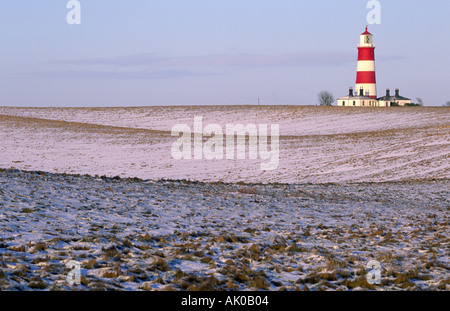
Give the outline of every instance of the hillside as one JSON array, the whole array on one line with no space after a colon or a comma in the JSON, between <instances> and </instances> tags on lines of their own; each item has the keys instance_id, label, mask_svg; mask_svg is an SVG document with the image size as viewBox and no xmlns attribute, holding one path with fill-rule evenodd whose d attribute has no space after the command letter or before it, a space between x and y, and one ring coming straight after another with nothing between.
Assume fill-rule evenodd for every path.
<instances>
[{"instance_id":1,"label":"hillside","mask_svg":"<svg viewBox=\"0 0 450 311\"><path fill-rule=\"evenodd\" d=\"M299 106L195 106L191 107L82 108L12 108L0 107L0 167L57 172L156 179L164 178L231 182L235 181L258 182L302 183L395 181L402 180L424 180L450 177L449 157L450 153L450 109L425 107L415 108L351 108ZM225 124L279 124L280 136L279 164L277 170L265 171L260 170L261 159L227 160L174 160L171 153L171 147L176 138L169 135L174 124L186 124L192 128L194 116L203 116L203 126L214 122L225 128Z\"/></svg>"}]
</instances>

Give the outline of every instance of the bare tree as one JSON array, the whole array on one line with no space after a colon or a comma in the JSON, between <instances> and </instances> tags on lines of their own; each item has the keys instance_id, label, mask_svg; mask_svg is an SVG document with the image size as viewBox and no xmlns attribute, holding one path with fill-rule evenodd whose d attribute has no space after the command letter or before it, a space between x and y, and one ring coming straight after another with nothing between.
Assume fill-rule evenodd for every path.
<instances>
[{"instance_id":1,"label":"bare tree","mask_svg":"<svg viewBox=\"0 0 450 311\"><path fill-rule=\"evenodd\" d=\"M334 102L334 98L333 96L330 92L326 91L321 91L318 95L318 99L321 106L332 106L330 105Z\"/></svg>"},{"instance_id":2,"label":"bare tree","mask_svg":"<svg viewBox=\"0 0 450 311\"><path fill-rule=\"evenodd\" d=\"M423 102L422 98L418 97L417 96L416 100L419 106L423 106Z\"/></svg>"}]
</instances>

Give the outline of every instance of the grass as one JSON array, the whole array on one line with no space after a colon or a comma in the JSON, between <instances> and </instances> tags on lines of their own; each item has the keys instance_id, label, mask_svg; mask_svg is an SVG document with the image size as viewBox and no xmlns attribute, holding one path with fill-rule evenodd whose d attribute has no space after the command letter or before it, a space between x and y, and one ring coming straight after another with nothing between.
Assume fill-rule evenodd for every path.
<instances>
[{"instance_id":1,"label":"grass","mask_svg":"<svg viewBox=\"0 0 450 311\"><path fill-rule=\"evenodd\" d=\"M12 246L8 247L8 251L9 250L16 252L27 252L27 247L24 245L18 245L16 246Z\"/></svg>"},{"instance_id":2,"label":"grass","mask_svg":"<svg viewBox=\"0 0 450 311\"><path fill-rule=\"evenodd\" d=\"M251 280L249 285L258 289L267 290L268 290L270 286L266 279L264 277L260 276L256 276L253 280Z\"/></svg>"},{"instance_id":3,"label":"grass","mask_svg":"<svg viewBox=\"0 0 450 311\"><path fill-rule=\"evenodd\" d=\"M29 287L33 289L44 289L48 287L48 286L43 280L38 277L34 277L28 284L28 288Z\"/></svg>"},{"instance_id":4,"label":"grass","mask_svg":"<svg viewBox=\"0 0 450 311\"><path fill-rule=\"evenodd\" d=\"M213 263L214 261L215 260L211 257L207 256L200 259L202 260L199 260L203 263Z\"/></svg>"},{"instance_id":5,"label":"grass","mask_svg":"<svg viewBox=\"0 0 450 311\"><path fill-rule=\"evenodd\" d=\"M169 224L176 228L178 232L163 234L154 232L160 229L152 226L160 224L171 205L154 207L161 217L153 219L149 226L142 218L136 217L136 226L128 226L125 232L116 227L117 232L114 237L109 230L115 222L86 223L87 234L68 234L65 226L59 226L54 231L47 229L34 240L28 238L29 233L36 237L36 231L18 231L13 234L2 230L0 265L0 290L16 289L16 281L23 285L40 281L31 277L38 276L50 289L68 289L65 278L68 271L63 264L68 259L80 260L87 280L79 289L118 289L131 287L152 290L170 288L177 290L253 290L257 289L294 290L323 290L372 289L365 281L367 260L374 258L382 263L382 283L374 289L419 289L444 290L449 287L444 275L448 268L443 257L447 223L442 223L446 210L429 212L437 215L432 221L440 220L439 225L429 225L430 221L421 214L408 213L406 222L402 217L404 210L395 215L386 205L360 218L356 210L365 208L366 202L357 203L357 209L349 211L348 206L338 206L327 212L324 201L336 191L329 186L317 207L311 202L311 208L296 206L296 202L286 201L286 210L293 206L298 208L287 217L270 204L264 209L240 210L233 215L234 221L227 218L220 222L218 215L227 211L224 201L220 203L221 207L214 216L197 227L190 222L177 223L178 219L170 219ZM404 248L399 249L390 245L379 246L377 242L390 235L392 239L398 239L399 230ZM27 218L29 229L34 223L34 217L21 217L16 210L8 214L21 220ZM113 212L125 217L129 211L122 212L119 205ZM214 211L215 205L209 203L202 208ZM273 194L270 185L265 188L269 199ZM178 264L189 266L189 270L181 271ZM100 229L93 234L88 229L92 227ZM183 262L179 259L189 259L196 263ZM364 186L358 184L350 186L360 189ZM292 285L292 277L300 281ZM350 234L359 238L351 241ZM343 240L344 244L337 244L336 240ZM251 225L247 222L250 217L253 221ZM389 188L393 184L380 185ZM292 199L283 197L279 201ZM368 236L381 229L376 235ZM114 267L120 263L120 270ZM208 184L201 187L213 187ZM307 188L307 184L298 187ZM55 233L62 238L55 238ZM412 232L418 235L415 239Z\"/></svg>"},{"instance_id":6,"label":"grass","mask_svg":"<svg viewBox=\"0 0 450 311\"><path fill-rule=\"evenodd\" d=\"M327 270L331 270L347 268L348 264L348 262L337 260L333 258L332 259L328 259L326 262L326 268Z\"/></svg>"},{"instance_id":7,"label":"grass","mask_svg":"<svg viewBox=\"0 0 450 311\"><path fill-rule=\"evenodd\" d=\"M160 271L164 272L172 270L171 269L170 265L162 258L158 258L149 268L150 271Z\"/></svg>"},{"instance_id":8,"label":"grass","mask_svg":"<svg viewBox=\"0 0 450 311\"><path fill-rule=\"evenodd\" d=\"M118 259L122 256L119 250L113 245L111 246L106 248L102 247L103 255L108 259Z\"/></svg>"},{"instance_id":9,"label":"grass","mask_svg":"<svg viewBox=\"0 0 450 311\"><path fill-rule=\"evenodd\" d=\"M347 287L349 289L354 289L358 288L374 290L376 289L376 286L368 283L366 277L364 276L359 276L354 280L346 279L343 281L339 283L339 285L343 285Z\"/></svg>"},{"instance_id":10,"label":"grass","mask_svg":"<svg viewBox=\"0 0 450 311\"><path fill-rule=\"evenodd\" d=\"M39 242L35 244L34 249L35 252L42 251L44 251L48 249L48 247L47 243L43 242Z\"/></svg>"}]
</instances>

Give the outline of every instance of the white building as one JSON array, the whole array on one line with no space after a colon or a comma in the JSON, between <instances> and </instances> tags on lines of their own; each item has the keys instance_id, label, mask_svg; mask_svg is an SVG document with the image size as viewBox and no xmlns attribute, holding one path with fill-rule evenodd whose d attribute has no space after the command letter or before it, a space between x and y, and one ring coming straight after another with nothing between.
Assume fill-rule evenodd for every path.
<instances>
[{"instance_id":1,"label":"white building","mask_svg":"<svg viewBox=\"0 0 450 311\"><path fill-rule=\"evenodd\" d=\"M368 94L363 95L363 89L360 90L360 94L356 95L353 94L353 90L351 87L349 90L349 95L337 99L337 106L373 107L382 107L401 106L405 106L411 103L411 99L399 95L399 89L395 89L395 95L393 96L390 95L390 91L388 88L386 91L386 95L377 99L374 99L368 96Z\"/></svg>"},{"instance_id":2,"label":"white building","mask_svg":"<svg viewBox=\"0 0 450 311\"><path fill-rule=\"evenodd\" d=\"M362 88L361 90L360 88L360 94L356 95L353 94L353 90L351 87L349 90L349 95L344 97L339 98L337 101L337 105L340 106L359 106L357 107L364 106L371 107L378 106L378 102L375 98L369 97L367 93L364 96Z\"/></svg>"},{"instance_id":3,"label":"white building","mask_svg":"<svg viewBox=\"0 0 450 311\"><path fill-rule=\"evenodd\" d=\"M378 98L379 106L406 106L407 104L411 104L411 99L404 97L399 95L399 90L398 87L395 91L395 95L393 96L390 95L390 91L388 88L386 91L386 95L382 97Z\"/></svg>"}]
</instances>

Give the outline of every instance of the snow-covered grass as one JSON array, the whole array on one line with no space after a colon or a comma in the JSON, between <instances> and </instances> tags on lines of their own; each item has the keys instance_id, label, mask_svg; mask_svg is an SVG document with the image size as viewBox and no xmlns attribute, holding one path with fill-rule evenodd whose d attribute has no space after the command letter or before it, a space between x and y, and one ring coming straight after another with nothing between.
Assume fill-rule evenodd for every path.
<instances>
[{"instance_id":1,"label":"snow-covered grass","mask_svg":"<svg viewBox=\"0 0 450 311\"><path fill-rule=\"evenodd\" d=\"M448 224L448 180L349 184L282 184L204 183L184 181L152 181L4 170L0 170L0 203L2 212L0 220L0 288L8 290L21 289L58 289L181 290L257 289L276 290L322 290L375 289L380 290L449 289ZM69 271L64 265L70 260L80 261L82 268L82 283L73 287L67 285L66 276ZM366 279L366 264L371 260L378 260L382 266L382 285L369 285Z\"/></svg>"},{"instance_id":2,"label":"snow-covered grass","mask_svg":"<svg viewBox=\"0 0 450 311\"><path fill-rule=\"evenodd\" d=\"M450 154L450 108L374 108L251 106L209 107L151 107L129 108L0 108L0 167L57 172L157 179L162 178L233 182L237 181L302 183L307 182L374 182L419 179L448 178L450 174L449 158ZM171 147L176 138L169 135L173 124L182 123L192 126L194 116L202 116L204 125L214 122L223 126L227 124L271 124L276 123L280 125L280 162L278 168L272 171L260 171L261 160L174 160L171 154Z\"/></svg>"},{"instance_id":3,"label":"snow-covered grass","mask_svg":"<svg viewBox=\"0 0 450 311\"><path fill-rule=\"evenodd\" d=\"M266 290L430 289L449 290L449 203L450 108L360 108L271 106L204 106L196 107L69 108L0 108L0 289L13 290L26 289L215 290ZM170 152L174 137L170 136L172 125L180 123L192 125L194 116L202 116L204 124L280 124L280 165L275 171L260 171L260 160L174 160ZM70 287L65 279L69 271L65 264L71 260L81 261L83 275L79 286ZM366 263L376 259L382 264L382 285L368 285Z\"/></svg>"}]
</instances>

